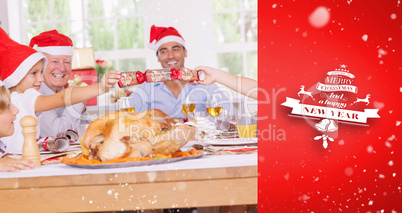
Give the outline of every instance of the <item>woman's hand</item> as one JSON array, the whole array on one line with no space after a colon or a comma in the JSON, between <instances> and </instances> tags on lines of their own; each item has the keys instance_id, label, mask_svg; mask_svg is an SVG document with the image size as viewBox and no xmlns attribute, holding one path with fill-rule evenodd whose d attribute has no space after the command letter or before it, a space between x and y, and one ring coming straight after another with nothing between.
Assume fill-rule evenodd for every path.
<instances>
[{"instance_id":1,"label":"woman's hand","mask_svg":"<svg viewBox=\"0 0 402 213\"><path fill-rule=\"evenodd\" d=\"M27 169L32 169L34 166L34 162L31 161L26 159L15 159L4 158L0 159L0 171L9 172L14 172Z\"/></svg>"},{"instance_id":2,"label":"woman's hand","mask_svg":"<svg viewBox=\"0 0 402 213\"><path fill-rule=\"evenodd\" d=\"M208 85L217 82L217 78L218 78L220 72L224 72L223 71L209 67L205 66L199 66L194 69L204 71L205 75L205 79L201 81L197 81L189 82L191 84L195 84Z\"/></svg>"},{"instance_id":3,"label":"woman's hand","mask_svg":"<svg viewBox=\"0 0 402 213\"><path fill-rule=\"evenodd\" d=\"M121 76L119 71L115 70L111 70L111 71L106 72L103 77L100 84L101 88L101 90L105 93L109 92L110 88L117 83Z\"/></svg>"}]
</instances>

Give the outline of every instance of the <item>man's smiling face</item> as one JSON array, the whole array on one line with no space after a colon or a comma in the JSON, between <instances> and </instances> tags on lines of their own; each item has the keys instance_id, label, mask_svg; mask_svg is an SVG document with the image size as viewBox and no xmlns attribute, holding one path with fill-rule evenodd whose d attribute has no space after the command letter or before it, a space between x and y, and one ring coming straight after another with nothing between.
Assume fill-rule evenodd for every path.
<instances>
[{"instance_id":1,"label":"man's smiling face","mask_svg":"<svg viewBox=\"0 0 402 213\"><path fill-rule=\"evenodd\" d=\"M46 57L48 62L47 65L43 74L44 81L46 85L54 91L57 92L61 90L67 83L71 73L72 65L72 56L62 55L51 55L44 53Z\"/></svg>"},{"instance_id":2,"label":"man's smiling face","mask_svg":"<svg viewBox=\"0 0 402 213\"><path fill-rule=\"evenodd\" d=\"M187 50L180 44L176 42L169 42L162 44L159 48L157 54L158 58L158 62L160 62L162 67L165 68L172 68L179 69L183 67L184 67L185 56L186 58L187 56Z\"/></svg>"}]
</instances>

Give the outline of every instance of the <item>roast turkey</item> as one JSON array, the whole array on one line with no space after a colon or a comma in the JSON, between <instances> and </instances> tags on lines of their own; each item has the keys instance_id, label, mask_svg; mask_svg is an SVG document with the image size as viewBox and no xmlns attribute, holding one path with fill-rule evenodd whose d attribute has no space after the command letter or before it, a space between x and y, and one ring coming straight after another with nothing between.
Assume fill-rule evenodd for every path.
<instances>
[{"instance_id":1,"label":"roast turkey","mask_svg":"<svg viewBox=\"0 0 402 213\"><path fill-rule=\"evenodd\" d=\"M186 125L176 125L176 122L162 111L156 109L152 109L140 113L132 112L118 112L108 114L92 122L86 131L84 136L83 145L89 152L89 158L104 161L112 159L127 157L137 157L141 158L158 153L168 155L176 152L190 140L194 139L195 135L197 131L195 127Z\"/></svg>"}]
</instances>

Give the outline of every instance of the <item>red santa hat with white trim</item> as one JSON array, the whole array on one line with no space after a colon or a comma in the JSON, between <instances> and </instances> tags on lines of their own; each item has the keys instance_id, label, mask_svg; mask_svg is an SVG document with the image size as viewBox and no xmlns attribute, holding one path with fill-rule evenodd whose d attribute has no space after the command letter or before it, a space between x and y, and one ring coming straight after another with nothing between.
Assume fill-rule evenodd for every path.
<instances>
[{"instance_id":1,"label":"red santa hat with white trim","mask_svg":"<svg viewBox=\"0 0 402 213\"><path fill-rule=\"evenodd\" d=\"M0 27L0 77L6 87L9 88L16 86L26 75L33 66L42 59L44 62L44 67L46 67L46 57L42 54L31 48L25 45L20 44L11 39L4 30Z\"/></svg>"},{"instance_id":2,"label":"red santa hat with white trim","mask_svg":"<svg viewBox=\"0 0 402 213\"><path fill-rule=\"evenodd\" d=\"M74 51L73 44L72 40L68 37L62 34L61 34L56 30L49 30L51 31L47 31L43 32L36 36L31 39L29 46L33 48L37 45L36 50L40 52L46 53L52 55L65 55L72 56Z\"/></svg>"},{"instance_id":3,"label":"red santa hat with white trim","mask_svg":"<svg viewBox=\"0 0 402 213\"><path fill-rule=\"evenodd\" d=\"M165 43L172 42L176 42L180 44L184 47L185 47L185 42L183 38L175 28L171 27L156 27L154 24L151 28L150 35L150 41L147 46L151 49L157 52L160 46Z\"/></svg>"}]
</instances>

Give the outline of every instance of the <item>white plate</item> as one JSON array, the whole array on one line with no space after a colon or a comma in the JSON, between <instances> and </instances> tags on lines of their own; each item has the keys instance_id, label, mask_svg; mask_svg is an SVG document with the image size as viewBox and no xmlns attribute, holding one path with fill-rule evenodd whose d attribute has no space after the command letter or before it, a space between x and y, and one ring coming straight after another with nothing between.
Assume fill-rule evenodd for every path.
<instances>
[{"instance_id":1,"label":"white plate","mask_svg":"<svg viewBox=\"0 0 402 213\"><path fill-rule=\"evenodd\" d=\"M204 155L195 155L191 156L183 157L179 157L164 159L154 160L144 161L126 162L120 163L100 164L83 165L79 164L68 164L66 163L64 164L73 167L84 168L95 169L116 168L126 167L141 166L147 166L157 164L171 163L183 160L187 160L200 158Z\"/></svg>"},{"instance_id":2,"label":"white plate","mask_svg":"<svg viewBox=\"0 0 402 213\"><path fill-rule=\"evenodd\" d=\"M238 136L238 133L235 131L231 132L220 132L220 134L224 137L234 137Z\"/></svg>"},{"instance_id":3,"label":"white plate","mask_svg":"<svg viewBox=\"0 0 402 213\"><path fill-rule=\"evenodd\" d=\"M257 145L258 143L258 138L233 138L229 139L218 139L206 141L205 143L212 145L219 146L219 145L230 146L249 145Z\"/></svg>"}]
</instances>

